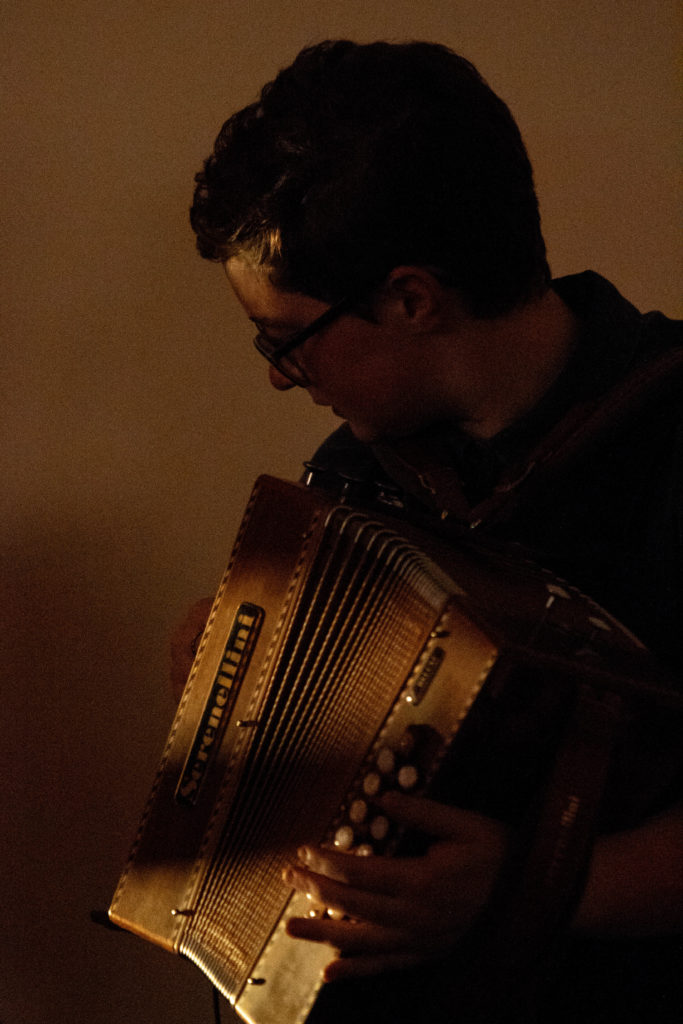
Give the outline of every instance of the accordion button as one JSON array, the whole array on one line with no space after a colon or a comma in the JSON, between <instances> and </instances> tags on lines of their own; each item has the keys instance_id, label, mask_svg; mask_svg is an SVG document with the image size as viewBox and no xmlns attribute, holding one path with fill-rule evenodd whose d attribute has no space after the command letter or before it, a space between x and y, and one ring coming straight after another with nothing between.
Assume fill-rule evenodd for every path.
<instances>
[{"instance_id":1,"label":"accordion button","mask_svg":"<svg viewBox=\"0 0 683 1024\"><path fill-rule=\"evenodd\" d=\"M411 789L417 784L418 778L418 772L416 767L412 765L405 765L399 770L397 778L400 787L406 790Z\"/></svg>"},{"instance_id":2,"label":"accordion button","mask_svg":"<svg viewBox=\"0 0 683 1024\"><path fill-rule=\"evenodd\" d=\"M395 756L392 750L388 747L384 747L378 752L376 764L379 770L382 774L389 774L394 770L395 764Z\"/></svg>"},{"instance_id":3,"label":"accordion button","mask_svg":"<svg viewBox=\"0 0 683 1024\"><path fill-rule=\"evenodd\" d=\"M360 824L365 820L367 813L367 804L364 800L356 799L351 804L349 810L349 819L354 824Z\"/></svg>"},{"instance_id":4,"label":"accordion button","mask_svg":"<svg viewBox=\"0 0 683 1024\"><path fill-rule=\"evenodd\" d=\"M342 826L336 830L334 838L334 844L338 849L347 850L352 846L355 838L353 830L350 826Z\"/></svg>"},{"instance_id":5,"label":"accordion button","mask_svg":"<svg viewBox=\"0 0 683 1024\"><path fill-rule=\"evenodd\" d=\"M370 833L375 840L380 841L387 837L389 829L389 822L387 818L383 816L378 816L370 823Z\"/></svg>"},{"instance_id":6,"label":"accordion button","mask_svg":"<svg viewBox=\"0 0 683 1024\"><path fill-rule=\"evenodd\" d=\"M381 786L381 779L378 773L374 772L370 772L364 777L362 787L365 794L371 797L377 795Z\"/></svg>"},{"instance_id":7,"label":"accordion button","mask_svg":"<svg viewBox=\"0 0 683 1024\"><path fill-rule=\"evenodd\" d=\"M367 843L360 844L353 852L357 856L372 856L374 853L373 847Z\"/></svg>"}]
</instances>

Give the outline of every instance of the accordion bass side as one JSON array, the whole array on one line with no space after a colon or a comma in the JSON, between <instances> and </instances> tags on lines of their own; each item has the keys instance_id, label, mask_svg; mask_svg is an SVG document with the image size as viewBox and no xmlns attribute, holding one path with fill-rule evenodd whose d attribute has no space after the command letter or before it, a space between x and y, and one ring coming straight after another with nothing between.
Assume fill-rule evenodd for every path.
<instances>
[{"instance_id":1,"label":"accordion bass side","mask_svg":"<svg viewBox=\"0 0 683 1024\"><path fill-rule=\"evenodd\" d=\"M112 922L196 963L245 1020L257 1024L290 1024L307 1019L331 950L286 936L286 919L322 911L283 884L281 871L301 843L333 843L351 853L392 853L398 840L390 823L373 806L373 795L392 786L420 793L438 783L445 757L450 759L476 708L514 680L553 679L549 692L565 693L563 681L585 672L603 674L602 660L626 679L645 656L643 648L604 611L549 574L425 536L399 522L334 502L326 493L262 476L255 486L168 739L136 840L108 911Z\"/></svg>"}]
</instances>

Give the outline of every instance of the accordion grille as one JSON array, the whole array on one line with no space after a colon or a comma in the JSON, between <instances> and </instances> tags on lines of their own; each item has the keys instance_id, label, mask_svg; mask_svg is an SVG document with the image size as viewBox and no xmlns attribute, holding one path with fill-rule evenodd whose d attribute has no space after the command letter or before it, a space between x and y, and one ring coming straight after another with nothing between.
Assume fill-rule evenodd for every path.
<instances>
[{"instance_id":1,"label":"accordion grille","mask_svg":"<svg viewBox=\"0 0 683 1024\"><path fill-rule=\"evenodd\" d=\"M199 964L228 998L234 999L242 989L290 895L280 879L283 866L302 841L321 841L332 834L338 813L416 661L454 586L445 575L420 551L388 529L350 511L336 509L328 520L312 567L282 617L255 690L254 720L258 721L239 767L240 781L201 889L197 910L183 938L182 952Z\"/></svg>"}]
</instances>

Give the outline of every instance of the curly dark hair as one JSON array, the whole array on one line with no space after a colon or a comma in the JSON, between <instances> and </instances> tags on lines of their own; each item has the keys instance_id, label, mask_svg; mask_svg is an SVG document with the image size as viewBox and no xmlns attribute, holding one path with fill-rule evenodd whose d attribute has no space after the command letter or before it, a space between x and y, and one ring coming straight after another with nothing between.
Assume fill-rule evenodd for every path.
<instances>
[{"instance_id":1,"label":"curly dark hair","mask_svg":"<svg viewBox=\"0 0 683 1024\"><path fill-rule=\"evenodd\" d=\"M442 45L420 42L400 44L330 41L305 49L263 89L259 100L232 116L224 125L196 183L191 219L201 256L219 262L240 254L267 268L276 287L332 302L379 285L393 267L403 264L434 268L446 283L458 289L474 316L495 317L544 290L550 279L531 167L517 126L508 109L469 62Z\"/></svg>"}]
</instances>

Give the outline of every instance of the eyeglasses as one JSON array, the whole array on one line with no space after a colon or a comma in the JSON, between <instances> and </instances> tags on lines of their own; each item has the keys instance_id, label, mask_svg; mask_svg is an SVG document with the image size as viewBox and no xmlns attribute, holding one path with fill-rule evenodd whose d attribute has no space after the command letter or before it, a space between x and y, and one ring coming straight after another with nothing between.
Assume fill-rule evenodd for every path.
<instances>
[{"instance_id":1,"label":"eyeglasses","mask_svg":"<svg viewBox=\"0 0 683 1024\"><path fill-rule=\"evenodd\" d=\"M351 298L345 298L333 305L324 313L306 327L285 340L271 338L263 331L259 331L253 341L258 352L263 356L282 374L294 384L304 388L310 386L310 379L291 353L308 339L330 325L350 309L353 304Z\"/></svg>"}]
</instances>

